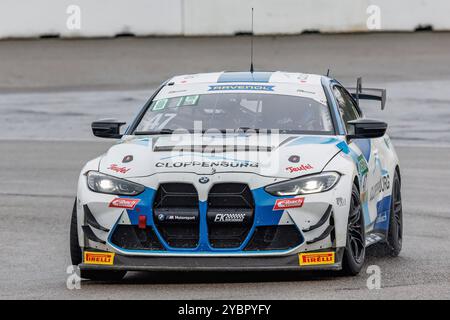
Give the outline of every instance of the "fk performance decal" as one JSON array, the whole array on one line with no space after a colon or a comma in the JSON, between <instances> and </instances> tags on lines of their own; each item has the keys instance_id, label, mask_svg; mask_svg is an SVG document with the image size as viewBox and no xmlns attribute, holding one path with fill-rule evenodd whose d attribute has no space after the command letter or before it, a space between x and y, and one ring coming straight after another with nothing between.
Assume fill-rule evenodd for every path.
<instances>
[{"instance_id":1,"label":"fk performance decal","mask_svg":"<svg viewBox=\"0 0 450 320\"><path fill-rule=\"evenodd\" d=\"M230 214L217 214L214 218L214 222L243 222L245 219L246 215L244 214L234 213Z\"/></svg>"}]
</instances>

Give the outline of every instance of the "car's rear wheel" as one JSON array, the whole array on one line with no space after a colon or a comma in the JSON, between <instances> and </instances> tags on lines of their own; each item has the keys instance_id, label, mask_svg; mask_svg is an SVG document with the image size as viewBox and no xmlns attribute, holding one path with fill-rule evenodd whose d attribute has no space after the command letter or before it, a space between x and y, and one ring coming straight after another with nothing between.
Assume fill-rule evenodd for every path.
<instances>
[{"instance_id":1,"label":"car's rear wheel","mask_svg":"<svg viewBox=\"0 0 450 320\"><path fill-rule=\"evenodd\" d=\"M391 207L390 209L389 226L386 241L375 245L375 255L390 256L394 257L398 256L402 248L403 230L403 216L402 209L401 186L400 178L396 170L394 177L392 187Z\"/></svg>"},{"instance_id":2,"label":"car's rear wheel","mask_svg":"<svg viewBox=\"0 0 450 320\"><path fill-rule=\"evenodd\" d=\"M365 257L365 234L364 219L359 191L356 185L353 185L350 206L347 230L347 242L343 259L343 275L357 275L360 271L364 263Z\"/></svg>"},{"instance_id":3,"label":"car's rear wheel","mask_svg":"<svg viewBox=\"0 0 450 320\"><path fill-rule=\"evenodd\" d=\"M72 212L70 230L70 253L71 257L72 265L78 265L82 263L82 251L79 245L78 235L77 218L77 213L76 209L77 199L75 200ZM120 280L126 275L126 271L107 271L85 270L80 270L80 277L86 279L102 281L113 281Z\"/></svg>"}]
</instances>

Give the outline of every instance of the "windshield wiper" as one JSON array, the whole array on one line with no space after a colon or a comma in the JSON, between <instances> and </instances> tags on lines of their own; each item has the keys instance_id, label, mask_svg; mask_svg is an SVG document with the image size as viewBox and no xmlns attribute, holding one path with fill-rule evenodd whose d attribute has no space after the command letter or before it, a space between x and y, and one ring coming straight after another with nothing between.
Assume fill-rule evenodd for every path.
<instances>
[{"instance_id":1,"label":"windshield wiper","mask_svg":"<svg viewBox=\"0 0 450 320\"><path fill-rule=\"evenodd\" d=\"M152 135L167 134L171 134L176 130L170 129L162 129L158 131L138 131L134 132L134 135Z\"/></svg>"},{"instance_id":2,"label":"windshield wiper","mask_svg":"<svg viewBox=\"0 0 450 320\"><path fill-rule=\"evenodd\" d=\"M202 133L213 133L216 131L223 133L228 133L245 132L250 130L254 132L258 133L262 130L266 130L270 131L270 129L263 129L247 127L239 127L237 128L219 129L214 129L202 130Z\"/></svg>"},{"instance_id":3,"label":"windshield wiper","mask_svg":"<svg viewBox=\"0 0 450 320\"><path fill-rule=\"evenodd\" d=\"M268 129L263 129L247 127L237 127L239 128L219 129L211 129L211 132L208 131L210 130L202 130L201 132L202 134L207 133L214 133L214 132L218 131L222 133L229 133L244 132L251 131L257 133L258 133L262 130L266 130L269 132L272 130ZM157 135L161 134L162 135L166 134L166 135L170 134L177 133L175 129L169 129L165 128L167 129L162 129L158 131L157 130L153 131L137 131L132 134L137 135ZM188 130L188 132L193 133L197 133L193 130ZM179 132L182 133L186 133L184 132Z\"/></svg>"}]
</instances>

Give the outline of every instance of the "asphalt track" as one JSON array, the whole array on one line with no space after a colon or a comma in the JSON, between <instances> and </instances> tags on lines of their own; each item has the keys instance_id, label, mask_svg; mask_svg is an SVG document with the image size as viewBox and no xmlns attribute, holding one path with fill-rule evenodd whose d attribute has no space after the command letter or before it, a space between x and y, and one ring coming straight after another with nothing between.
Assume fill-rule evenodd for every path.
<instances>
[{"instance_id":1,"label":"asphalt track","mask_svg":"<svg viewBox=\"0 0 450 320\"><path fill-rule=\"evenodd\" d=\"M80 169L85 162L106 150L110 142L91 138L88 131L90 120L109 115L131 118L159 80L176 73L244 68L243 56L235 53L247 50L247 38L202 38L182 39L172 38L152 39L8 41L0 42L0 122L2 129L0 142L0 298L94 299L99 298L124 299L211 299L337 299L399 299L450 298L450 147L450 94L448 88L450 81L450 34L399 34L280 37L257 38L255 43L260 53L259 64L266 69L304 70L318 72L331 66L345 83L350 83L358 74L370 78L366 83L386 85L390 91L388 109L382 114L370 109L366 113L386 119L402 165L405 232L403 252L396 258L382 258L370 256L361 274L351 278L336 277L328 273L233 272L157 273L129 273L121 283L105 283L82 281L80 290L70 290L66 288L67 268L70 264L68 253L68 232L70 213L76 190L76 181ZM378 265L381 271L381 289L369 290L366 284L369 275L366 271L369 265ZM275 65L276 57L281 65Z\"/></svg>"}]
</instances>

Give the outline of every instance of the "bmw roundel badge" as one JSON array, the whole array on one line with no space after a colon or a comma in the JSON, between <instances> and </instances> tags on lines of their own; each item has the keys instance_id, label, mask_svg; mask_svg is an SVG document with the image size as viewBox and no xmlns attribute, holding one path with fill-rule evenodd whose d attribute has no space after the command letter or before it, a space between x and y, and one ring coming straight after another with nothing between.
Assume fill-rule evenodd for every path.
<instances>
[{"instance_id":1,"label":"bmw roundel badge","mask_svg":"<svg viewBox=\"0 0 450 320\"><path fill-rule=\"evenodd\" d=\"M201 184L205 184L209 182L209 178L207 177L201 177L199 180L199 181Z\"/></svg>"}]
</instances>

